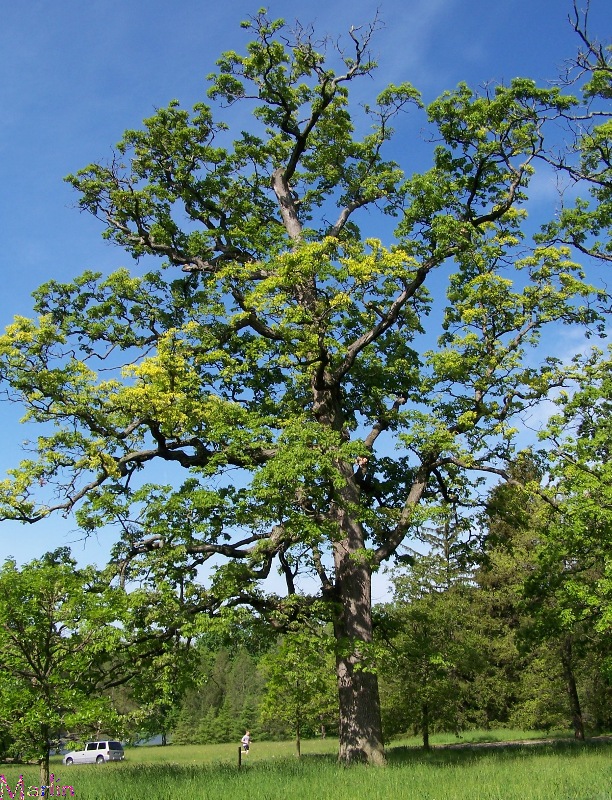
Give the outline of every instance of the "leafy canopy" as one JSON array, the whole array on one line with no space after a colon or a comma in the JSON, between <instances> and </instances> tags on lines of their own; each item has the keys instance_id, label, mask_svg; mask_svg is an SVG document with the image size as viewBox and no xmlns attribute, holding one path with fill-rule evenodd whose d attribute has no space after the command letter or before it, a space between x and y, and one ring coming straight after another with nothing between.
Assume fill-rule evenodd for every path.
<instances>
[{"instance_id":1,"label":"leafy canopy","mask_svg":"<svg viewBox=\"0 0 612 800\"><path fill-rule=\"evenodd\" d=\"M210 79L209 100L187 112L175 100L123 136L110 163L91 165L69 177L84 209L103 221L105 237L137 258L161 257L163 266L140 273L122 269L106 277L88 272L68 283L51 280L35 293L36 320L17 318L0 339L0 371L10 396L25 406L27 421L42 423L33 454L0 483L2 516L29 522L78 509L78 523L88 531L114 522L123 536L113 554L120 575L169 581L193 610L216 609L226 601L279 611L279 598L264 598L257 586L276 563L293 599L304 571L318 580L323 599L337 598L345 586L337 571L359 562L375 569L452 493L466 502L477 483L466 476L473 472L505 474L520 415L564 379L557 360L535 356L544 329L562 324L598 325L597 296L566 247L545 243L531 248L523 235L531 177L544 151L547 124L576 107L575 99L522 78L477 94L465 84L445 93L426 110L436 140L430 168L406 177L388 151L401 111L421 109L419 94L410 84L390 85L356 112L348 89L376 68L368 49L378 23L350 32L345 50L320 42L304 27L291 31L261 12L244 24L251 39L244 53L225 52ZM186 481L144 482L140 472L156 461L187 470ZM251 109L250 123L230 141L230 123L237 107ZM215 579L206 590L193 583L199 567L215 558ZM380 237L364 235L356 223L365 219L369 227L380 212ZM336 546L351 531L348 562Z\"/></svg>"}]
</instances>

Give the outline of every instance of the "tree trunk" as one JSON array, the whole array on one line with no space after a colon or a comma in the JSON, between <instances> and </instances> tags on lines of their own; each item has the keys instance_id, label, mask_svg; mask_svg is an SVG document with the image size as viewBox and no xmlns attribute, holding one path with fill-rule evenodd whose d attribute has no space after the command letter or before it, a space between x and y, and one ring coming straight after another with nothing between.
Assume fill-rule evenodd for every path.
<instances>
[{"instance_id":1,"label":"tree trunk","mask_svg":"<svg viewBox=\"0 0 612 800\"><path fill-rule=\"evenodd\" d=\"M567 636L563 642L561 648L561 658L564 676L569 699L575 738L582 741L585 739L585 734L583 718L576 683L573 667L572 648L571 637Z\"/></svg>"},{"instance_id":2,"label":"tree trunk","mask_svg":"<svg viewBox=\"0 0 612 800\"><path fill-rule=\"evenodd\" d=\"M430 749L429 730L429 708L426 702L422 706L422 731L423 747L426 751Z\"/></svg>"},{"instance_id":3,"label":"tree trunk","mask_svg":"<svg viewBox=\"0 0 612 800\"><path fill-rule=\"evenodd\" d=\"M300 715L298 714L296 721L296 748L297 758L300 759L301 757L301 724Z\"/></svg>"},{"instance_id":4,"label":"tree trunk","mask_svg":"<svg viewBox=\"0 0 612 800\"><path fill-rule=\"evenodd\" d=\"M48 746L45 753L39 762L41 786L49 786L50 776L50 750Z\"/></svg>"},{"instance_id":5,"label":"tree trunk","mask_svg":"<svg viewBox=\"0 0 612 800\"><path fill-rule=\"evenodd\" d=\"M377 676L368 660L367 649L372 640L371 593L371 569L361 556L363 552L363 537L360 525L344 513L339 515L339 522L347 537L334 543L334 556L336 575L335 589L340 608L334 627L337 649L336 661L339 693L339 762L347 764L363 761L373 765L385 764Z\"/></svg>"}]
</instances>

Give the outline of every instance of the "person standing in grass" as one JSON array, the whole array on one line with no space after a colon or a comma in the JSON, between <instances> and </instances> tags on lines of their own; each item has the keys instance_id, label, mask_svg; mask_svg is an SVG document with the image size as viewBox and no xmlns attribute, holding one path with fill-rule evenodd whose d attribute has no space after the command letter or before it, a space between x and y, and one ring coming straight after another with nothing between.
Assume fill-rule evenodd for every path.
<instances>
[{"instance_id":1,"label":"person standing in grass","mask_svg":"<svg viewBox=\"0 0 612 800\"><path fill-rule=\"evenodd\" d=\"M243 753L248 754L250 747L250 740L251 742L250 732L247 730L241 740L242 747L243 749Z\"/></svg>"}]
</instances>

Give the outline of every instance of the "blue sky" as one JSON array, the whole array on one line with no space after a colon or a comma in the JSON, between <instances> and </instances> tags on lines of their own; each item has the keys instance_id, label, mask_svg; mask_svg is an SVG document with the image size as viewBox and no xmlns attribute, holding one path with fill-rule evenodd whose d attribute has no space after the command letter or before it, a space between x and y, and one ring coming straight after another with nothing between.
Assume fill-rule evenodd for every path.
<instances>
[{"instance_id":1,"label":"blue sky","mask_svg":"<svg viewBox=\"0 0 612 800\"><path fill-rule=\"evenodd\" d=\"M194 0L36 0L18 3L3 0L0 36L0 203L2 292L0 296L0 326L10 323L14 314L30 314L32 290L49 278L69 279L86 269L109 271L130 262L121 250L102 242L98 223L75 209L76 197L63 178L94 160L105 160L125 128L138 127L142 119L174 97L187 107L204 98L206 77L223 49L241 49L247 40L238 23L258 10L261 3L238 1L223 3ZM372 46L380 65L375 83L411 81L428 101L463 80L474 86L524 75L542 82L556 78L579 44L567 21L571 0L395 0L317 1L269 3L269 15L314 24L318 32L338 34L372 19L377 9L385 25ZM56 518L32 527L0 523L0 561L11 554L21 563L75 538L73 523ZM3 436L0 473L19 460L18 444L30 434L18 427L19 409L2 402L0 412ZM612 35L612 4L607 0L591 0L591 30L604 40ZM89 542L84 550L78 545L76 554L85 561L103 560L109 542ZM554 208L553 186L542 188L542 203ZM411 163L409 169L427 168L427 164ZM410 160L413 144L406 141L406 153Z\"/></svg>"}]
</instances>

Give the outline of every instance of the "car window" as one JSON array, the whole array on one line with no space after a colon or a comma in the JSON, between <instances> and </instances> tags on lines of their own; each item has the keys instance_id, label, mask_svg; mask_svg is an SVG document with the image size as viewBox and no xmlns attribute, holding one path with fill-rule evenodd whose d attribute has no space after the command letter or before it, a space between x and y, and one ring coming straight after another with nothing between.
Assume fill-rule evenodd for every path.
<instances>
[{"instance_id":1,"label":"car window","mask_svg":"<svg viewBox=\"0 0 612 800\"><path fill-rule=\"evenodd\" d=\"M108 743L108 748L111 750L122 750L123 748L121 744L121 743L113 741L112 741Z\"/></svg>"},{"instance_id":2,"label":"car window","mask_svg":"<svg viewBox=\"0 0 612 800\"><path fill-rule=\"evenodd\" d=\"M88 743L86 747L86 750L90 751L91 750L96 750L97 748L97 743L95 742L91 743Z\"/></svg>"},{"instance_id":3,"label":"car window","mask_svg":"<svg viewBox=\"0 0 612 800\"><path fill-rule=\"evenodd\" d=\"M106 742L99 742L98 745L98 749L106 750Z\"/></svg>"}]
</instances>

